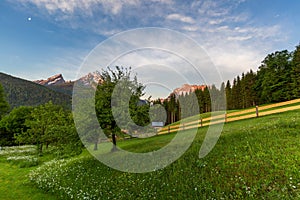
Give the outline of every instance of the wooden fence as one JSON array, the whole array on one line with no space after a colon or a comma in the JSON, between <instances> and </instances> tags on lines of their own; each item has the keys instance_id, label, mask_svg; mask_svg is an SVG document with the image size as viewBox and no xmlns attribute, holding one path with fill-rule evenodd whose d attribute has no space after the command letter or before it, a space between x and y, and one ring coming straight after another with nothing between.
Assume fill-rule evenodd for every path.
<instances>
[{"instance_id":1,"label":"wooden fence","mask_svg":"<svg viewBox=\"0 0 300 200\"><path fill-rule=\"evenodd\" d=\"M291 100L289 101L272 104L264 106L257 106L254 108L246 109L246 110L229 113L227 114L224 110L224 114L218 115L189 122L178 124L176 125L168 126L161 128L158 132L158 134L164 134L169 133L176 132L180 130L185 130L202 127L211 125L221 123L231 122L240 120L252 118L269 115L293 110L297 110L300 109L300 99L294 99L296 100ZM293 104L297 104L298 105L293 105Z\"/></svg>"}]
</instances>

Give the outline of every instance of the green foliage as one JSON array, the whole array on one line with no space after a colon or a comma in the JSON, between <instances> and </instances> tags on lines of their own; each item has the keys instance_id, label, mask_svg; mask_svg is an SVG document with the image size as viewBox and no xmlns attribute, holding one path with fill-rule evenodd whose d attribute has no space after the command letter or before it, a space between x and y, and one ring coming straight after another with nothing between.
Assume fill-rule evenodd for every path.
<instances>
[{"instance_id":1,"label":"green foliage","mask_svg":"<svg viewBox=\"0 0 300 200\"><path fill-rule=\"evenodd\" d=\"M300 98L300 64L300 44L295 48L297 49L293 52L292 67L292 92L293 98Z\"/></svg>"},{"instance_id":2,"label":"green foliage","mask_svg":"<svg viewBox=\"0 0 300 200\"><path fill-rule=\"evenodd\" d=\"M6 100L6 95L2 86L0 82L0 119L7 113L9 109L9 105L7 101Z\"/></svg>"},{"instance_id":3,"label":"green foliage","mask_svg":"<svg viewBox=\"0 0 300 200\"><path fill-rule=\"evenodd\" d=\"M291 74L292 76L292 65L291 63L292 55L286 50L278 52L270 54L265 58L260 67L258 73L258 81L255 89L260 91L259 99L261 103L265 103L278 102L292 99L291 87L292 79Z\"/></svg>"},{"instance_id":4,"label":"green foliage","mask_svg":"<svg viewBox=\"0 0 300 200\"><path fill-rule=\"evenodd\" d=\"M64 158L73 156L78 155L82 152L82 144L79 138L74 125L70 121L65 124L66 125L60 126L53 126L50 131L54 134L54 136L55 140L53 141L52 146L54 146L54 153L57 157ZM70 115L68 120L72 120L71 115Z\"/></svg>"},{"instance_id":5,"label":"green foliage","mask_svg":"<svg viewBox=\"0 0 300 200\"><path fill-rule=\"evenodd\" d=\"M116 134L120 132L120 127L131 133L136 130L136 125L143 126L147 125L149 122L148 112L149 112L149 104L139 105L140 99L143 94L144 86L138 82L136 76L131 77L131 68L127 69L121 68L117 66L115 71L109 68L101 73L101 77L102 81L97 87L95 98L95 103L96 111L99 123L101 127L105 132L108 136L113 133Z\"/></svg>"},{"instance_id":6,"label":"green foliage","mask_svg":"<svg viewBox=\"0 0 300 200\"><path fill-rule=\"evenodd\" d=\"M32 107L20 106L22 107L15 108L7 115L1 119L0 124L0 146L7 146L16 145L17 143L15 140L14 136L23 133L21 132L26 132L28 128L25 124L25 120L30 118L30 114L33 109Z\"/></svg>"},{"instance_id":7,"label":"green foliage","mask_svg":"<svg viewBox=\"0 0 300 200\"><path fill-rule=\"evenodd\" d=\"M55 145L58 149L58 155L61 156L63 151L64 152L72 153L76 154L81 152L81 144L74 125L71 113L65 110L60 106L52 104L52 101L43 105L41 105L33 109L30 115L30 117L25 120L25 125L29 128L26 130L19 134L15 135L17 142L24 144L36 144L38 148L40 156L42 155L44 146Z\"/></svg>"},{"instance_id":8,"label":"green foliage","mask_svg":"<svg viewBox=\"0 0 300 200\"><path fill-rule=\"evenodd\" d=\"M227 109L239 109L248 108L256 105L257 103L257 94L255 90L255 84L257 84L257 75L251 70L245 74L243 73L241 79L238 75L233 81L233 83L232 88L229 80L227 81L226 88Z\"/></svg>"},{"instance_id":9,"label":"green foliage","mask_svg":"<svg viewBox=\"0 0 300 200\"><path fill-rule=\"evenodd\" d=\"M7 100L12 108L23 106L35 106L47 103L47 102L51 101L55 104L64 106L65 108L70 109L71 107L71 96L69 95L60 93L41 85L28 81L18 78L2 73L0 73L0 84L2 84L4 89L7 94Z\"/></svg>"},{"instance_id":10,"label":"green foliage","mask_svg":"<svg viewBox=\"0 0 300 200\"><path fill-rule=\"evenodd\" d=\"M174 94L171 94L168 98L168 99L163 102L163 105L167 112L167 124L169 124L179 120L180 118L180 114L179 101ZM184 101L184 100L188 101L188 98L183 99L183 97L181 97L181 100Z\"/></svg>"}]
</instances>

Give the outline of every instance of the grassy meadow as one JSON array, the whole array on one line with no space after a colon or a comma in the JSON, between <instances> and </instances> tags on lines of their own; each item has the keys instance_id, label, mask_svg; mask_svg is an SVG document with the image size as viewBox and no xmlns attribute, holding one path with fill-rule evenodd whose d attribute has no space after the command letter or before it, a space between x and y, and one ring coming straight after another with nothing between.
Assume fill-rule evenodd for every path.
<instances>
[{"instance_id":1,"label":"grassy meadow","mask_svg":"<svg viewBox=\"0 0 300 200\"><path fill-rule=\"evenodd\" d=\"M289 112L228 123L224 125L222 134L213 150L204 159L198 159L199 151L208 127L200 128L192 145L182 157L167 167L150 173L138 174L120 172L110 168L96 160L86 150L79 156L67 159L56 160L46 154L42 157L34 157L34 153L27 152L12 151L8 153L4 153L7 149L1 150L0 159L0 199L300 199L300 111L291 111ZM144 139L136 139L119 141L118 146L131 152L147 152L161 148L173 138L175 134L167 134ZM16 156L23 156L23 160L13 160L7 158ZM105 143L98 148L105 147ZM190 134L187 129L186 134Z\"/></svg>"}]
</instances>

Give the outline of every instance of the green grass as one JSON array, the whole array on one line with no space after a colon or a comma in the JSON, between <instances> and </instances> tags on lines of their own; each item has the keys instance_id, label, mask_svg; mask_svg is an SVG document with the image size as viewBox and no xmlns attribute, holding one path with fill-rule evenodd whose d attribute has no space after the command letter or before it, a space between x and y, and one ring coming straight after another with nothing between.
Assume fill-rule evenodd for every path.
<instances>
[{"instance_id":1,"label":"green grass","mask_svg":"<svg viewBox=\"0 0 300 200\"><path fill-rule=\"evenodd\" d=\"M33 168L20 168L17 166L6 163L1 162L0 165L0 199L3 200L8 200L19 199L26 200L37 199L35 200L42 199L56 199L55 196L38 189L32 185L26 177L28 174Z\"/></svg>"},{"instance_id":2,"label":"green grass","mask_svg":"<svg viewBox=\"0 0 300 200\"><path fill-rule=\"evenodd\" d=\"M175 134L168 134L166 135L161 135L144 139L134 139L126 141L122 141L118 143L118 147L131 152L135 152L140 153L149 152L155 150L157 150L166 145L174 138Z\"/></svg>"},{"instance_id":3,"label":"green grass","mask_svg":"<svg viewBox=\"0 0 300 200\"><path fill-rule=\"evenodd\" d=\"M215 148L203 159L198 158L199 151L207 128L199 128L197 136L189 150L179 159L164 169L158 170L150 173L138 174L119 172L104 165L87 154L68 160L53 162L38 169L31 173L31 181L39 187L46 191L53 192L63 199L74 197L79 199L88 198L93 199L97 198L104 199L231 199L300 199L300 132L300 111L293 111L264 117L229 123L225 125L221 136ZM137 152L145 152L157 149L169 143L174 135L162 135L157 137L142 139L136 139L119 142L121 148Z\"/></svg>"},{"instance_id":4,"label":"green grass","mask_svg":"<svg viewBox=\"0 0 300 200\"><path fill-rule=\"evenodd\" d=\"M6 161L9 155L0 155L0 199L68 199L72 198L83 199L203 199L300 199L300 111L292 111L284 113L262 117L228 123L224 125L222 134L213 150L204 159L199 159L198 154L208 127L200 128L192 145L182 157L167 167L150 173L140 174L125 173L109 168L93 158L86 150L78 157L56 161L51 155L46 153L43 157L39 157L39 166L20 168L19 163ZM118 146L123 149L134 152L147 152L159 149L169 143L175 135L174 133L143 139L135 139L119 141ZM99 145L99 152L104 153L110 151L109 146L104 143ZM189 130L184 133L189 134Z\"/></svg>"},{"instance_id":5,"label":"green grass","mask_svg":"<svg viewBox=\"0 0 300 200\"><path fill-rule=\"evenodd\" d=\"M3 155L0 154L0 199L2 200L23 199L21 200L42 199L57 199L54 194L47 193L35 187L29 180L26 176L33 170L37 167L32 165L32 164L22 160L10 161L6 160L11 156L17 157L20 156L25 156L32 155L32 152L27 152L23 153L17 152L7 154ZM52 159L51 156L47 156L39 158L39 163L42 163L48 160Z\"/></svg>"}]
</instances>

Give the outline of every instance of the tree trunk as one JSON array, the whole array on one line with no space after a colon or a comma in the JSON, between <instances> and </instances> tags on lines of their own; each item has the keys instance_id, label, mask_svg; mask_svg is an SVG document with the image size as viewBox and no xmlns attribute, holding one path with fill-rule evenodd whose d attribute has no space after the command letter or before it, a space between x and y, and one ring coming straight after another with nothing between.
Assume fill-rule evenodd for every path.
<instances>
[{"instance_id":1,"label":"tree trunk","mask_svg":"<svg viewBox=\"0 0 300 200\"><path fill-rule=\"evenodd\" d=\"M112 135L112 137L113 147L111 151L113 152L117 150L116 145L116 136L114 132Z\"/></svg>"},{"instance_id":2,"label":"tree trunk","mask_svg":"<svg viewBox=\"0 0 300 200\"><path fill-rule=\"evenodd\" d=\"M42 150L43 148L43 144L38 144L38 148L39 156L42 156L43 154Z\"/></svg>"},{"instance_id":3,"label":"tree trunk","mask_svg":"<svg viewBox=\"0 0 300 200\"><path fill-rule=\"evenodd\" d=\"M93 148L94 151L98 150L98 142L97 140L94 144L94 150Z\"/></svg>"}]
</instances>

